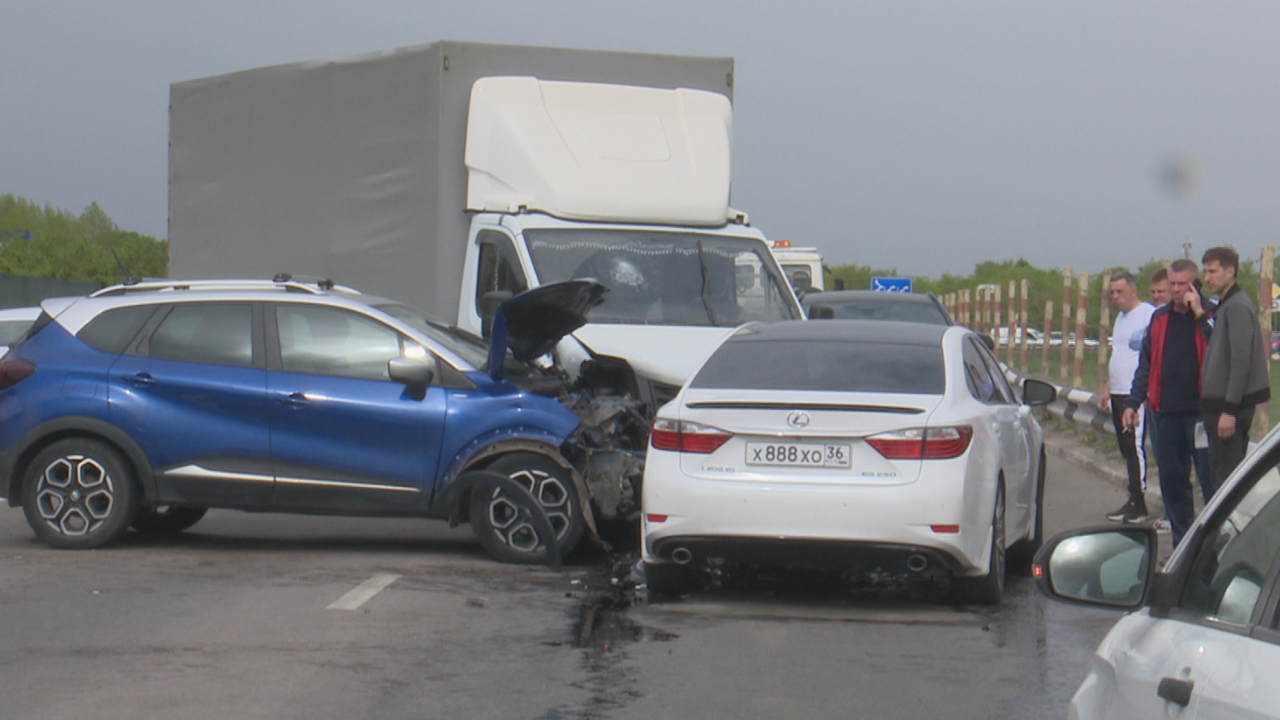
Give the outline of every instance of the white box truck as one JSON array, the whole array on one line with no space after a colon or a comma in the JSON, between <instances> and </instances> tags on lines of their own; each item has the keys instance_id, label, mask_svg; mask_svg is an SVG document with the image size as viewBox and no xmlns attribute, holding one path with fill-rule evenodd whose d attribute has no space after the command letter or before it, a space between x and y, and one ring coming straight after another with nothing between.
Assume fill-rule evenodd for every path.
<instances>
[{"instance_id":1,"label":"white box truck","mask_svg":"<svg viewBox=\"0 0 1280 720\"><path fill-rule=\"evenodd\" d=\"M614 421L604 433L628 459L586 471L600 514L634 514L634 492L647 439L647 418L678 389L725 334L744 322L802 318L802 311L763 234L731 205L733 59L442 42L349 58L281 65L176 83L171 87L169 193L170 276L176 278L270 277L279 272L324 277L409 304L479 335L498 302L525 289L574 278L595 278L610 289L584 326L558 344L555 360L573 389L615 398L609 412L596 406L579 414L595 428ZM756 277L751 284L739 283L740 268L750 266Z\"/></svg>"}]
</instances>

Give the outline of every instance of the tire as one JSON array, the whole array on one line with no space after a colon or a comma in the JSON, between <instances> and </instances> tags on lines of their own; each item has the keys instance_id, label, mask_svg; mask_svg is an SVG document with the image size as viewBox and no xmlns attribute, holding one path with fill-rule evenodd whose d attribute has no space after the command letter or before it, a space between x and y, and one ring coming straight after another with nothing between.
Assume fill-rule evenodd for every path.
<instances>
[{"instance_id":1,"label":"tire","mask_svg":"<svg viewBox=\"0 0 1280 720\"><path fill-rule=\"evenodd\" d=\"M139 507L131 523L131 527L136 531L143 533L161 535L171 535L180 533L198 522L207 512L207 508L193 507L178 507L170 506L161 511L148 507Z\"/></svg>"},{"instance_id":2,"label":"tire","mask_svg":"<svg viewBox=\"0 0 1280 720\"><path fill-rule=\"evenodd\" d=\"M577 545L585 529L580 500L569 471L550 459L534 453L520 452L502 456L486 467L522 484L539 503L555 531L561 555L567 554ZM519 514L519 505L501 489L481 492L478 488L471 496L469 509L470 521L477 539L489 554L500 561L517 564L545 564L547 559L546 547L542 545L532 524Z\"/></svg>"},{"instance_id":3,"label":"tire","mask_svg":"<svg viewBox=\"0 0 1280 720\"><path fill-rule=\"evenodd\" d=\"M657 597L675 598L693 589L694 575L690 565L681 565L670 563L654 563L644 562L645 582L650 598Z\"/></svg>"},{"instance_id":4,"label":"tire","mask_svg":"<svg viewBox=\"0 0 1280 720\"><path fill-rule=\"evenodd\" d=\"M1022 574L1028 574L1035 555L1043 543L1044 525L1044 496L1046 472L1046 458L1042 450L1040 458L1035 494L1034 527L1029 537L1015 544L1008 552L1008 568L1012 571Z\"/></svg>"},{"instance_id":5,"label":"tire","mask_svg":"<svg viewBox=\"0 0 1280 720\"><path fill-rule=\"evenodd\" d=\"M1002 483L997 489L995 506L992 522L992 536L988 572L980 577L957 577L952 580L952 597L956 602L964 604L998 605L1002 596L1005 582L1006 560L1005 537L1005 491Z\"/></svg>"},{"instance_id":6,"label":"tire","mask_svg":"<svg viewBox=\"0 0 1280 720\"><path fill-rule=\"evenodd\" d=\"M118 451L104 442L86 438L60 440L44 449L34 457L23 478L23 507L28 522L38 537L52 547L63 549L90 549L104 546L120 538L127 530L137 505L139 490L130 468Z\"/></svg>"}]
</instances>

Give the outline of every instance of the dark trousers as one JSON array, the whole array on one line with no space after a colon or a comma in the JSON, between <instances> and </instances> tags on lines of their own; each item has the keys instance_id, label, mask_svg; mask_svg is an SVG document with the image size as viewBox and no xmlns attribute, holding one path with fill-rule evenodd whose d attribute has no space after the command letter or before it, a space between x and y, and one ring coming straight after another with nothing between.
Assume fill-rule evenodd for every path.
<instances>
[{"instance_id":1,"label":"dark trousers","mask_svg":"<svg viewBox=\"0 0 1280 720\"><path fill-rule=\"evenodd\" d=\"M1194 442L1195 426L1202 419L1198 411L1189 412L1155 413L1155 447L1162 498L1164 502L1174 545L1178 544L1194 519L1195 514L1193 489L1189 480L1193 463L1206 501L1211 497L1214 487L1209 470L1209 454L1207 450L1196 450Z\"/></svg>"},{"instance_id":2,"label":"dark trousers","mask_svg":"<svg viewBox=\"0 0 1280 720\"><path fill-rule=\"evenodd\" d=\"M1248 449L1248 438L1255 412L1255 406L1241 406L1236 414L1236 430L1234 436L1224 441L1217 436L1217 427L1221 413L1207 413L1204 417L1209 440L1210 469L1213 477L1213 488L1220 487L1235 468L1243 459Z\"/></svg>"},{"instance_id":3,"label":"dark trousers","mask_svg":"<svg viewBox=\"0 0 1280 720\"><path fill-rule=\"evenodd\" d=\"M1110 400L1112 417L1119 449L1126 462L1128 482L1127 489L1130 503L1145 508L1144 492L1147 484L1147 466L1145 449L1146 421L1145 405L1140 409L1138 425L1131 429L1123 427L1121 420L1128 395L1112 394Z\"/></svg>"}]
</instances>

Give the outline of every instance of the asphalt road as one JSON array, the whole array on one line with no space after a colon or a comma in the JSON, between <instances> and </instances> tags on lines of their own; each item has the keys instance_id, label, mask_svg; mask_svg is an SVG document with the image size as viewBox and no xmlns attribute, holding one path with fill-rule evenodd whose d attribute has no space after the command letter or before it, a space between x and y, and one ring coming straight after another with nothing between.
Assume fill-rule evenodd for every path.
<instances>
[{"instance_id":1,"label":"asphalt road","mask_svg":"<svg viewBox=\"0 0 1280 720\"><path fill-rule=\"evenodd\" d=\"M463 527L451 530L439 522L298 517L214 511L181 537L154 539L132 534L119 546L90 552L53 551L35 540L19 509L0 510L0 719L145 718L614 718L1039 718L1062 717L1093 649L1117 615L1050 603L1024 578L1011 579L1007 601L998 609L959 608L928 600L870 597L826 586L775 584L698 592L680 601L627 606L606 561L580 562L559 573L490 562ZM1120 488L1064 461L1051 459L1045 514L1049 532L1094 523L1124 500Z\"/></svg>"}]
</instances>

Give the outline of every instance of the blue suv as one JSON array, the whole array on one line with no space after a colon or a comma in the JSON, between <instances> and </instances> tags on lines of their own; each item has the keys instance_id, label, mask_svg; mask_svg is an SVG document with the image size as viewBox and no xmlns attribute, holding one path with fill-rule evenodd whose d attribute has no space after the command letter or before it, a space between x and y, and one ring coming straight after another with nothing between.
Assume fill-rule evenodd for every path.
<instances>
[{"instance_id":1,"label":"blue suv","mask_svg":"<svg viewBox=\"0 0 1280 720\"><path fill-rule=\"evenodd\" d=\"M586 483L580 397L529 368L562 336L584 323L586 310L600 301L606 289L591 280L542 287L502 304L490 343L441 323L408 307L324 281L303 281L284 276L272 281L149 281L108 287L87 297L47 299L33 328L0 362L0 491L45 542L57 548L95 548L118 539L131 527L140 532L179 532L196 523L210 507L323 514L436 517L471 523L481 544L498 559L514 562L543 562L548 520L560 552L573 548L591 523ZM500 481L476 484L459 480L497 473ZM506 317L533 318L520 328ZM542 513L527 512L532 501Z\"/></svg>"}]
</instances>

